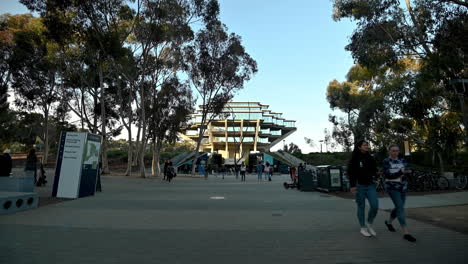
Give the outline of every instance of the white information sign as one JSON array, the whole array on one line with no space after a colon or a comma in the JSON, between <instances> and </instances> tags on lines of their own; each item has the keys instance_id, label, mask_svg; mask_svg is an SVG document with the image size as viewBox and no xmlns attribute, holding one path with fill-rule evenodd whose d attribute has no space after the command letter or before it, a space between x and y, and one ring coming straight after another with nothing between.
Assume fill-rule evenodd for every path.
<instances>
[{"instance_id":1,"label":"white information sign","mask_svg":"<svg viewBox=\"0 0 468 264\"><path fill-rule=\"evenodd\" d=\"M83 156L84 149L84 145L86 138L87 133L73 132L66 132L65 143L64 141L60 172L60 180L58 184L57 197L70 198L77 198L80 183L81 167Z\"/></svg>"},{"instance_id":2,"label":"white information sign","mask_svg":"<svg viewBox=\"0 0 468 264\"><path fill-rule=\"evenodd\" d=\"M330 169L330 175L331 183L331 187L341 187L340 174L340 169Z\"/></svg>"}]
</instances>

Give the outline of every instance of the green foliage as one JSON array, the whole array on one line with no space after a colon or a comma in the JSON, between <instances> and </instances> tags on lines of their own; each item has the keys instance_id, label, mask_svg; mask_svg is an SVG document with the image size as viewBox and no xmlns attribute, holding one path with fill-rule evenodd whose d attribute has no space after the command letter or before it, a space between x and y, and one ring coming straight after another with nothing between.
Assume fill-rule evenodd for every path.
<instances>
[{"instance_id":1,"label":"green foliage","mask_svg":"<svg viewBox=\"0 0 468 264\"><path fill-rule=\"evenodd\" d=\"M468 112L461 109L467 106L466 93L463 95L450 84L452 79L467 78L466 54L467 50L468 21L467 4L461 1L416 0L412 1L384 0L359 1L351 0L334 0L334 18L336 20L348 18L356 21L357 26L351 37L346 49L350 51L357 65L350 69L345 83L331 82L328 90L336 96L328 96L331 108L340 108L349 118L339 122L331 118L335 125L336 134L342 138L350 131L356 140L356 135L363 135L377 147L382 149L390 143L401 143L405 140L411 141L413 147L419 150L433 152L432 164L439 163L442 170L445 162L450 162L461 148L461 143L465 133L465 148L468 147ZM350 83L359 87L359 92L373 97L358 103L359 107L352 107L352 89ZM342 94L338 93L336 87L341 87ZM358 126L364 123L367 129ZM345 96L350 96L348 103ZM344 98L341 103L337 98ZM378 115L373 114L374 110Z\"/></svg>"},{"instance_id":2,"label":"green foliage","mask_svg":"<svg viewBox=\"0 0 468 264\"><path fill-rule=\"evenodd\" d=\"M283 151L284 151L291 154L297 154L302 153L302 152L298 145L297 145L292 142L288 145L284 145Z\"/></svg>"},{"instance_id":3,"label":"green foliage","mask_svg":"<svg viewBox=\"0 0 468 264\"><path fill-rule=\"evenodd\" d=\"M351 155L349 152L337 152L333 153L311 153L307 154L299 153L294 153L293 155L305 161L306 162L316 166L321 165L333 165L346 166Z\"/></svg>"}]
</instances>

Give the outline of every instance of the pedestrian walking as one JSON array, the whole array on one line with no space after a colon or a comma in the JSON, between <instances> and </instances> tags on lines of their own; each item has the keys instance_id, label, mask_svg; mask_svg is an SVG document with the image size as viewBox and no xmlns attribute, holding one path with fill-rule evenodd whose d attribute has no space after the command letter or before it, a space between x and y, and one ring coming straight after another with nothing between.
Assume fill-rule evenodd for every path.
<instances>
[{"instance_id":1,"label":"pedestrian walking","mask_svg":"<svg viewBox=\"0 0 468 264\"><path fill-rule=\"evenodd\" d=\"M293 183L293 184L297 184L297 180L296 169L295 167L290 167L289 170L290 176Z\"/></svg>"},{"instance_id":2,"label":"pedestrian walking","mask_svg":"<svg viewBox=\"0 0 468 264\"><path fill-rule=\"evenodd\" d=\"M240 167L241 181L245 181L246 179L245 180L246 172L247 168L244 162L243 161Z\"/></svg>"},{"instance_id":3,"label":"pedestrian walking","mask_svg":"<svg viewBox=\"0 0 468 264\"><path fill-rule=\"evenodd\" d=\"M34 184L36 184L37 180L37 166L38 158L37 158L35 149L31 149L28 155L26 160L25 171L27 176L34 176Z\"/></svg>"},{"instance_id":4,"label":"pedestrian walking","mask_svg":"<svg viewBox=\"0 0 468 264\"><path fill-rule=\"evenodd\" d=\"M11 173L12 169L12 160L10 155L11 151L10 149L5 149L2 156L1 154L0 157L0 176L2 176L9 177Z\"/></svg>"},{"instance_id":5,"label":"pedestrian walking","mask_svg":"<svg viewBox=\"0 0 468 264\"><path fill-rule=\"evenodd\" d=\"M351 191L352 193L356 194L357 212L358 220L361 228L360 233L367 237L376 236L376 233L372 226L374 220L378 211L378 200L376 188L374 182L374 178L377 173L377 168L375 160L369 152L369 147L367 142L363 140L357 142L348 165L348 176L350 181ZM366 198L369 202L370 208L368 214L367 223L365 217L365 202Z\"/></svg>"},{"instance_id":6,"label":"pedestrian walking","mask_svg":"<svg viewBox=\"0 0 468 264\"><path fill-rule=\"evenodd\" d=\"M263 165L261 161L259 161L257 165L257 171L258 181L262 181Z\"/></svg>"},{"instance_id":7,"label":"pedestrian walking","mask_svg":"<svg viewBox=\"0 0 468 264\"><path fill-rule=\"evenodd\" d=\"M163 167L163 180L166 180L167 178L168 169L169 161L167 160L165 160Z\"/></svg>"},{"instance_id":8,"label":"pedestrian walking","mask_svg":"<svg viewBox=\"0 0 468 264\"><path fill-rule=\"evenodd\" d=\"M269 179L270 167L270 166L269 162L266 162L264 167L265 181L270 180L272 179Z\"/></svg>"},{"instance_id":9,"label":"pedestrian walking","mask_svg":"<svg viewBox=\"0 0 468 264\"><path fill-rule=\"evenodd\" d=\"M268 173L269 177L269 181L272 181L272 179L274 168L271 164L269 167L269 175Z\"/></svg>"},{"instance_id":10,"label":"pedestrian walking","mask_svg":"<svg viewBox=\"0 0 468 264\"><path fill-rule=\"evenodd\" d=\"M221 169L222 179L226 178L225 177L226 172L227 170L224 164L223 166L222 164Z\"/></svg>"},{"instance_id":11,"label":"pedestrian walking","mask_svg":"<svg viewBox=\"0 0 468 264\"><path fill-rule=\"evenodd\" d=\"M385 189L394 203L395 208L391 211L389 219L384 222L390 232L396 232L396 231L392 224L392 223L397 217L404 234L403 238L411 242L415 242L416 240L409 232L406 221L405 212L406 193L408 184L405 175L411 173L405 160L399 158L399 149L398 145L391 145L389 148L389 157L383 161L383 166L385 178Z\"/></svg>"},{"instance_id":12,"label":"pedestrian walking","mask_svg":"<svg viewBox=\"0 0 468 264\"><path fill-rule=\"evenodd\" d=\"M167 181L170 182L171 182L171 180L175 177L176 177L175 167L174 169L172 161L170 161L168 162L167 175Z\"/></svg>"}]
</instances>

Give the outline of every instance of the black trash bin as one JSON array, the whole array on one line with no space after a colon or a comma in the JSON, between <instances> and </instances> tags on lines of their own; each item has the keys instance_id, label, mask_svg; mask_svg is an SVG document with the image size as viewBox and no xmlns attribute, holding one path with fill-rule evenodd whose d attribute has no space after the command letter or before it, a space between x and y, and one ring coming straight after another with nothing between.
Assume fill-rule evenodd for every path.
<instances>
[{"instance_id":1,"label":"black trash bin","mask_svg":"<svg viewBox=\"0 0 468 264\"><path fill-rule=\"evenodd\" d=\"M343 166L338 166L322 165L317 167L317 177L318 175L317 189L321 191L330 192L343 191L344 187L343 176Z\"/></svg>"},{"instance_id":2,"label":"black trash bin","mask_svg":"<svg viewBox=\"0 0 468 264\"><path fill-rule=\"evenodd\" d=\"M298 190L303 191L315 191L317 186L317 181L315 175L310 171L300 170L298 173Z\"/></svg>"}]
</instances>

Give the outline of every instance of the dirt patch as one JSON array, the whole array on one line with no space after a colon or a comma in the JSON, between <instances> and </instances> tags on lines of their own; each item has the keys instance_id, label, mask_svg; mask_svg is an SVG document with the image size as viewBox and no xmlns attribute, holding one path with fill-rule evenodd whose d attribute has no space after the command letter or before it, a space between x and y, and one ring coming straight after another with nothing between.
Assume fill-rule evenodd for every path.
<instances>
[{"instance_id":1,"label":"dirt patch","mask_svg":"<svg viewBox=\"0 0 468 264\"><path fill-rule=\"evenodd\" d=\"M414 208L406 209L407 217L413 219L437 226L445 228L466 234L468 234L468 205L458 205L454 206L429 207L423 208Z\"/></svg>"}]
</instances>

